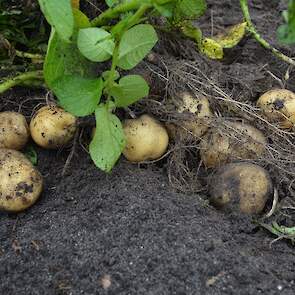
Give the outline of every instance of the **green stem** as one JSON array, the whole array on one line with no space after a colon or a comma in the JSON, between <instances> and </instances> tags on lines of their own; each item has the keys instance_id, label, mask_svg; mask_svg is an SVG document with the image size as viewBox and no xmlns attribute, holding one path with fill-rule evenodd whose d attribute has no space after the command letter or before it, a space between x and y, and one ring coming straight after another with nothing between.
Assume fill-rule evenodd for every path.
<instances>
[{"instance_id":1,"label":"green stem","mask_svg":"<svg viewBox=\"0 0 295 295\"><path fill-rule=\"evenodd\" d=\"M121 25L120 21L116 26L118 26L119 30L115 30L116 32L115 37L116 35L117 40L116 41L116 45L113 52L112 63L109 75L107 80L105 83L105 87L106 93L113 86L114 82L115 73L119 60L119 46L120 40L125 31L139 22L139 21L148 9L152 7L150 4L142 4L136 12L128 21L125 25L121 26ZM123 24L124 24L124 20L123 19Z\"/></svg>"},{"instance_id":2,"label":"green stem","mask_svg":"<svg viewBox=\"0 0 295 295\"><path fill-rule=\"evenodd\" d=\"M246 0L240 0L240 5L245 19L247 23L248 30L259 43L265 48L269 50L276 56L282 60L294 66L295 66L295 61L291 58L285 55L271 45L264 39L263 39L257 31L251 20L250 14L249 12L248 1Z\"/></svg>"},{"instance_id":3,"label":"green stem","mask_svg":"<svg viewBox=\"0 0 295 295\"><path fill-rule=\"evenodd\" d=\"M143 4L130 19L128 22L128 24L125 28L124 31L128 30L130 28L138 23L145 13L149 8L152 8L152 5L148 4Z\"/></svg>"},{"instance_id":4,"label":"green stem","mask_svg":"<svg viewBox=\"0 0 295 295\"><path fill-rule=\"evenodd\" d=\"M43 78L43 71L30 71L32 72L27 72L19 75L7 80L0 84L0 94L3 93L11 88L15 86L24 84L25 83L29 83L30 80L34 81L37 80L42 80Z\"/></svg>"},{"instance_id":5,"label":"green stem","mask_svg":"<svg viewBox=\"0 0 295 295\"><path fill-rule=\"evenodd\" d=\"M164 5L171 2L173 2L176 0L162 0L150 1L144 4L142 2L144 1L140 0L131 0L131 1L117 5L117 6L108 9L99 15L99 16L92 20L91 25L95 27L98 27L107 24L108 21L118 17L120 14L139 9L141 6L146 5L153 7L153 2L154 2L159 5Z\"/></svg>"},{"instance_id":6,"label":"green stem","mask_svg":"<svg viewBox=\"0 0 295 295\"><path fill-rule=\"evenodd\" d=\"M131 10L135 10L139 8L142 4L142 0L134 0L129 2L120 4L113 8L110 8L105 11L99 15L99 16L92 20L91 25L95 27L104 25L110 20L116 18L121 14L127 12Z\"/></svg>"},{"instance_id":7,"label":"green stem","mask_svg":"<svg viewBox=\"0 0 295 295\"><path fill-rule=\"evenodd\" d=\"M21 51L17 50L15 50L16 57L17 56L21 58L25 58L39 60L43 60L44 58L45 57L39 54L35 54Z\"/></svg>"},{"instance_id":8,"label":"green stem","mask_svg":"<svg viewBox=\"0 0 295 295\"><path fill-rule=\"evenodd\" d=\"M113 86L115 74L116 69L119 59L119 44L117 43L115 47L113 52L112 63L111 67L110 72L107 79L105 83L105 92L108 93L110 88ZM109 101L109 96L108 99Z\"/></svg>"}]
</instances>

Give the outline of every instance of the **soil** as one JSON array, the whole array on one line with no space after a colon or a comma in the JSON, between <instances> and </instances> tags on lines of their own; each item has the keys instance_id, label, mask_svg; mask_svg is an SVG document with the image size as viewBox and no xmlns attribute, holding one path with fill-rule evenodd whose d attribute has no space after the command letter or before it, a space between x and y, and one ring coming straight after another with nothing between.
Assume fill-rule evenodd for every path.
<instances>
[{"instance_id":1,"label":"soil","mask_svg":"<svg viewBox=\"0 0 295 295\"><path fill-rule=\"evenodd\" d=\"M45 188L41 198L31 209L19 214L0 213L0 294L117 294L135 295L240 294L295 294L295 253L292 245L284 241L272 242L274 237L257 226L250 217L218 211L208 205L205 196L196 194L184 194L173 190L168 181L165 163L138 166L121 159L110 175L97 170L83 149L79 147L66 175L61 175L69 150L55 151L45 151L36 147L38 155L38 168L45 178ZM287 67L259 46L255 41L248 39L235 52L234 61L221 64L217 61L209 64L214 68L224 70L224 75L238 75L237 79L244 77L246 82L253 81L244 88L253 87L256 77L253 73L264 66L280 78L285 74ZM274 32L280 20L280 12L286 5L283 1L264 1L251 1L251 13L254 21L270 42L277 45ZM201 22L202 29L209 31L211 15L217 31L220 26L235 24L241 19L237 1L220 1L208 0L209 10ZM22 112L29 117L34 107L40 102L37 98L45 98L45 93L17 88L0 97L0 110L17 110L21 101L25 102L22 106ZM262 89L278 85L277 81L263 72L258 87L248 90L253 100ZM292 54L291 49L279 46L285 53ZM291 78L287 83L289 89L295 88ZM232 90L242 91L236 88L232 84Z\"/></svg>"}]
</instances>

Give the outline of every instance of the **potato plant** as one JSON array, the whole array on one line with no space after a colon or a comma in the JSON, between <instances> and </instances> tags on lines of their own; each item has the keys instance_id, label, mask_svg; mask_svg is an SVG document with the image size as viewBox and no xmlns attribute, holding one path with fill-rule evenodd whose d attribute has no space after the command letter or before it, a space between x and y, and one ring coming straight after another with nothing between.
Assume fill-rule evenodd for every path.
<instances>
[{"instance_id":1,"label":"potato plant","mask_svg":"<svg viewBox=\"0 0 295 295\"><path fill-rule=\"evenodd\" d=\"M115 113L116 108L127 107L149 94L149 87L146 81L139 75L124 74L124 72L133 69L150 51L154 47L158 40L157 34L153 26L147 22L147 17L151 15L165 16L169 24L181 30L185 27L191 26L191 31L200 32L197 28L193 29L191 21L202 15L206 8L205 0L185 0L181 1L171 0L153 0L141 1L137 0L125 1L105 1L109 8L91 21L79 10L77 1L63 0L39 0L40 7L52 28L43 70L45 80L47 85L57 97L59 105L67 111L78 117L95 114L96 120L95 133L89 148L92 159L99 168L105 171L110 171L118 159L125 147L126 141L122 125ZM97 74L97 65L102 63L109 64L110 68ZM202 34L198 34L198 43L201 43Z\"/></svg>"},{"instance_id":2,"label":"potato plant","mask_svg":"<svg viewBox=\"0 0 295 295\"><path fill-rule=\"evenodd\" d=\"M96 165L104 171L110 171L119 157L125 146L125 138L121 123L115 112L117 108L127 107L149 94L149 87L145 80L139 75L124 74L124 71L129 71L139 64L159 40L155 28L148 22L153 17L161 17L165 19L165 32L177 31L184 37L192 39L200 52L213 59L221 59L223 55L223 49L232 47L240 41L245 32L245 22L229 29L227 33L208 39L193 22L206 11L206 0L106 0L107 9L91 20L79 9L79 0L38 0L40 7L51 28L51 33L44 62L43 69L31 67L29 71L6 80L0 84L0 93L16 85L26 85L41 86L44 79L47 86L55 95L60 106L77 117L81 117L95 114L96 122L95 134L90 145L90 154ZM17 52L20 56L26 59L31 59L33 63L43 61L39 54ZM9 40L4 38L2 44L9 44ZM106 70L98 72L102 67Z\"/></svg>"}]
</instances>

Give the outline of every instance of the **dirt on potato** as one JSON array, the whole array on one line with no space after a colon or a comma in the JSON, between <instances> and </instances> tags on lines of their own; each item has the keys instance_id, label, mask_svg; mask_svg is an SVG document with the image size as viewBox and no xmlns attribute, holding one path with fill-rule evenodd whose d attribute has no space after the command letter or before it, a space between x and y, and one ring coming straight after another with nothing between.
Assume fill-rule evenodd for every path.
<instances>
[{"instance_id":1,"label":"dirt on potato","mask_svg":"<svg viewBox=\"0 0 295 295\"><path fill-rule=\"evenodd\" d=\"M37 147L38 159L38 168L44 177L45 188L40 200L30 209L17 215L0 212L0 294L69 294L155 295L238 294L276 294L293 295L295 288L295 262L294 245L283 240L272 243L275 237L259 227L250 217L234 214L226 214L209 206L204 175L189 179L189 187L194 193L182 193L171 186L169 175L176 176L179 162L165 160L149 165L132 165L122 158L111 174L102 173L96 168L83 148L79 144L65 176L60 176L71 148L55 151L43 150ZM144 61L141 69L150 71L152 78L161 76L168 86L160 89L154 84L151 97L133 108L134 114L141 114L145 109L161 119L174 119L170 113L162 114L161 108L167 97L176 92L172 85L178 85L180 90L187 90L188 84L180 84L181 70L194 67L194 74L200 68L219 87L237 101L254 104L259 95L273 87L282 87L281 82L290 90L295 90L294 73L289 69L289 79L285 80L288 66L274 57L249 37L227 55L224 62L210 61L196 53L192 43L176 40L167 44L164 36L155 51L160 60L156 65ZM254 23L266 39L291 56L295 51L277 44L274 32L281 20L281 10L286 7L286 1L275 1L259 0L250 2L251 13ZM210 35L212 26L215 34L224 27L242 21L238 1L207 0L209 9L199 22L204 32ZM19 110L29 118L39 103L45 103L46 92L17 88L0 96L0 111ZM173 156L192 160L184 168L191 167L197 172L199 160L196 150L179 149ZM291 182L291 175L281 180L270 166L265 165L277 185ZM292 190L284 185L280 190L280 200L284 198L294 201ZM280 221L287 225L295 224L294 210L290 210L287 216L281 216ZM212 100L214 111L218 114L229 110ZM97 3L90 0L85 5L93 12Z\"/></svg>"}]
</instances>

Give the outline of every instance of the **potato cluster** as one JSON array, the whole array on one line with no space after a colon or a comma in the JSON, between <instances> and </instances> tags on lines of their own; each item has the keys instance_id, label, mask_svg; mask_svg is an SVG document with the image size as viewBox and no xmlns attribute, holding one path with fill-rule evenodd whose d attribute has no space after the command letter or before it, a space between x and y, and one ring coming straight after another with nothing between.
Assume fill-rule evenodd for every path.
<instances>
[{"instance_id":1,"label":"potato cluster","mask_svg":"<svg viewBox=\"0 0 295 295\"><path fill-rule=\"evenodd\" d=\"M29 140L30 135L37 144L47 149L59 148L67 144L72 138L76 129L76 118L58 107L53 105L43 107L37 111L30 123L30 128L28 125L26 119L22 114L14 112L1 112L0 115L0 210L11 212L17 212L25 210L34 204L40 196L43 186L43 179L41 175L24 154L20 152L26 145Z\"/></svg>"},{"instance_id":2,"label":"potato cluster","mask_svg":"<svg viewBox=\"0 0 295 295\"><path fill-rule=\"evenodd\" d=\"M250 160L256 160L264 156L267 150L267 139L262 131L249 124L242 121L238 118L226 119L222 120L223 129L212 124L214 116L210 108L209 100L202 95L196 96L186 92L180 94L181 100L176 109L180 119L176 124L170 123L162 124L154 118L146 114L136 119L125 120L123 124L127 144L123 153L130 162L139 162L161 158L166 151L169 143L168 136L174 141L186 142L190 140L200 141L200 157L203 164L207 169L214 169L215 173L209 182L210 203L219 208L237 211L247 214L257 214L262 212L269 197L272 193L273 189L271 178L266 170L258 165L246 162ZM281 119L282 115L277 117Z\"/></svg>"},{"instance_id":3,"label":"potato cluster","mask_svg":"<svg viewBox=\"0 0 295 295\"><path fill-rule=\"evenodd\" d=\"M195 141L199 142L199 155L202 163L212 176L208 180L210 202L217 208L249 214L258 214L263 212L266 202L273 192L273 186L270 175L266 169L250 162L263 157L267 151L268 140L262 131L238 118L225 119L221 118L223 128L212 123L216 121L210 107L209 100L202 95L193 95L187 92L183 92L178 96L180 99L175 110L179 119L176 123L162 123L149 114L144 114L137 118L123 120L123 130L125 135L126 143L123 154L127 160L136 163L161 159L167 151L169 143L169 139L175 142L182 142ZM56 105L49 105L41 108L33 115L29 127L23 115L13 112L0 112L0 209L15 212L26 209L36 202L42 190L43 184L42 176L23 154L17 150L24 148L30 137L40 146L47 149L57 149L66 145L72 140L77 128L77 118ZM261 95L257 102L266 120L272 123L277 123L280 128L293 128L295 121L295 94L285 89L273 89Z\"/></svg>"}]
</instances>

